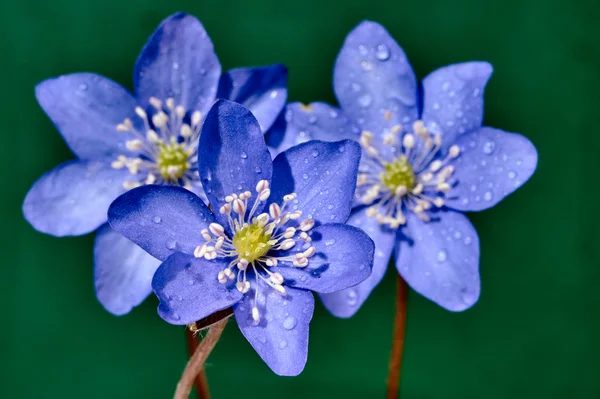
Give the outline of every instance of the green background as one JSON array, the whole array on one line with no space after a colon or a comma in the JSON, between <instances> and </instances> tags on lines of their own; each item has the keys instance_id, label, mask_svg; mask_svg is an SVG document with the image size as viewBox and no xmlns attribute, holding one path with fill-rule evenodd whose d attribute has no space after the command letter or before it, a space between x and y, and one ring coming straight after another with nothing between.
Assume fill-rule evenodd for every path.
<instances>
[{"instance_id":1,"label":"green background","mask_svg":"<svg viewBox=\"0 0 600 399\"><path fill-rule=\"evenodd\" d=\"M100 1L39 1L5 2L0 5L1 69L0 169L1 177L1 260L0 398L170 398L186 360L183 330L166 324L156 315L154 297L125 317L114 317L104 311L94 297L92 282L92 236L58 239L35 232L22 218L20 206L27 190L40 174L72 156L32 96L34 84L48 77L78 71L96 71L131 88L131 71L139 50L158 22L179 9L200 18L211 36L224 69L281 62L289 67L289 100L335 102L331 86L332 64L347 32L364 18L383 23L406 51L419 77L442 65L471 60L488 60L496 69L486 92L485 124L525 134L537 146L540 156L538 171L524 187L492 210L470 216L481 236L482 297L477 306L461 314L447 312L411 291L409 298L408 330L401 387L403 399L455 398L600 398L599 366L599 235L594 204L598 194L598 151L600 147L598 120L600 61L598 11L592 1L525 0L493 1L315 0L266 2L261 0L211 1L106 0ZM214 398L383 398L394 307L394 277L391 271L359 313L350 320L333 319L319 304L311 328L309 359L304 373L296 378L277 377L264 365L231 322L209 361L208 372Z\"/></svg>"}]
</instances>

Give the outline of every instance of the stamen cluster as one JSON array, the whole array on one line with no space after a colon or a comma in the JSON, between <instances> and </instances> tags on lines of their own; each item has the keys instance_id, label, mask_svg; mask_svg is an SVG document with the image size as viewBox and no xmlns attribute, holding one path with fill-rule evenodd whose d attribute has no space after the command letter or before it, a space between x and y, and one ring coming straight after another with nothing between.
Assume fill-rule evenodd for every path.
<instances>
[{"instance_id":1,"label":"stamen cluster","mask_svg":"<svg viewBox=\"0 0 600 399\"><path fill-rule=\"evenodd\" d=\"M126 142L126 148L139 155L132 157L120 155L112 163L112 167L116 169L127 168L131 175L137 178L124 182L124 188L131 189L146 184L177 184L189 188L192 181L200 180L194 167L197 160L197 146L201 125L201 113L197 110L190 114L182 105L176 105L174 98L169 98L164 102L152 96L149 100L152 112L150 116L142 107L135 107L135 113L143 123L145 134L140 131L128 117L115 127L118 131L131 133L137 137Z\"/></svg>"},{"instance_id":2,"label":"stamen cluster","mask_svg":"<svg viewBox=\"0 0 600 399\"><path fill-rule=\"evenodd\" d=\"M439 158L442 147L442 136L438 133L434 134L425 127L422 121L415 121L412 127L414 132L405 132L400 139L403 129L402 125L394 125L384 136L383 143L393 153L399 148L399 154L390 161L386 159L388 154L382 154L373 144L373 132L363 131L360 138L360 143L366 154L363 158L363 168L358 172L357 193L363 204L371 205L367 210L368 215L376 218L378 222L396 228L406 223L405 208L412 212L424 221L429 221L428 211L434 206L439 208L444 205L444 197L451 187L451 177L455 168L448 163L460 155L460 148L456 145L451 146L443 158Z\"/></svg>"},{"instance_id":3,"label":"stamen cluster","mask_svg":"<svg viewBox=\"0 0 600 399\"><path fill-rule=\"evenodd\" d=\"M255 295L252 316L256 322L260 322L260 314L256 303L258 295L259 278L281 295L286 295L283 276L278 272L271 272L270 268L276 266L281 262L289 262L295 267L304 268L309 264L309 260L316 252L315 247L309 245L312 240L308 232L314 227L315 221L311 218L300 221L302 211L286 211L287 206L297 197L295 193L288 194L283 197L283 204L271 203L267 212L254 216L260 203L266 203L271 193L268 181L262 180L256 184L257 197L250 208L249 200L253 194L249 191L228 195L225 199L225 204L220 207L219 212L227 217L228 227L233 236L229 236L224 226L217 223L210 223L209 228L201 231L205 243L197 246L194 252L195 257L210 260L218 258L231 258L229 264L217 274L219 282L225 284L230 280L236 279L236 289L245 294L250 290L249 271L253 272L255 279ZM300 240L304 242L304 247L293 254L285 254L285 252L295 247Z\"/></svg>"}]
</instances>

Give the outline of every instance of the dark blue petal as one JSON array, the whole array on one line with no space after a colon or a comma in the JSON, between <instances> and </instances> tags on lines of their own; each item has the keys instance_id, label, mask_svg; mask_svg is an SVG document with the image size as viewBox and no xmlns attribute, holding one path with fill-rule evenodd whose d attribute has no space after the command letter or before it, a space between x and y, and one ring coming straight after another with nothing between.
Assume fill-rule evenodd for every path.
<instances>
[{"instance_id":1,"label":"dark blue petal","mask_svg":"<svg viewBox=\"0 0 600 399\"><path fill-rule=\"evenodd\" d=\"M23 212L26 219L36 230L56 236L67 236L87 234L106 222L107 218L106 212L111 202L124 191L123 183L131 175L124 169L113 169L108 162L96 161L71 161L62 164L40 177L28 192L23 204Z\"/></svg>"},{"instance_id":2,"label":"dark blue petal","mask_svg":"<svg viewBox=\"0 0 600 399\"><path fill-rule=\"evenodd\" d=\"M242 301L234 306L235 317L241 332L268 366L277 374L283 376L295 376L301 373L307 361L309 324L314 310L314 298L312 292L286 287L287 295L282 296L261 281L260 286L257 305L260 315L260 323L254 322L251 310L255 303L254 288L245 295Z\"/></svg>"},{"instance_id":3,"label":"dark blue petal","mask_svg":"<svg viewBox=\"0 0 600 399\"><path fill-rule=\"evenodd\" d=\"M197 258L181 253L174 253L158 268L152 281L152 287L159 299L158 314L167 322L177 325L184 325L194 322L233 305L242 299L242 295L235 287L234 283L224 284L218 282L218 272L227 266L218 260L207 260L203 258Z\"/></svg>"},{"instance_id":4,"label":"dark blue petal","mask_svg":"<svg viewBox=\"0 0 600 399\"><path fill-rule=\"evenodd\" d=\"M264 140L263 134L255 117L244 107L236 103L225 100L218 100L211 109L203 125L198 151L199 155L198 167L203 187L211 205L216 210L223 205L225 196L250 190L254 195L257 182L263 180L271 181L272 171L272 164L271 157ZM227 219L218 212L215 212L217 218L223 226L228 226ZM261 211L262 205L257 211Z\"/></svg>"},{"instance_id":5,"label":"dark blue petal","mask_svg":"<svg viewBox=\"0 0 600 399\"><path fill-rule=\"evenodd\" d=\"M364 129L372 131L376 139L384 136L383 129L398 124L406 124L416 119L418 115L417 98L417 86L414 73L403 51L385 29L376 22L364 21L348 34L336 62L334 70L334 87L336 95L345 113L352 116Z\"/></svg>"},{"instance_id":6,"label":"dark blue petal","mask_svg":"<svg viewBox=\"0 0 600 399\"><path fill-rule=\"evenodd\" d=\"M441 211L429 222L424 222L411 212L406 212L407 220L406 227L397 233L399 242L396 252L396 266L401 275L412 288L422 295L450 311L462 311L470 307L478 300L480 292L479 261L479 241L477 233L467 218L462 214L450 211Z\"/></svg>"},{"instance_id":7,"label":"dark blue petal","mask_svg":"<svg viewBox=\"0 0 600 399\"><path fill-rule=\"evenodd\" d=\"M487 127L484 127L474 132L460 137L457 142L461 150L461 154L453 163L455 170L453 177L457 182L447 196L446 205L452 208L463 211L478 211L486 209L495 205L508 195L523 185L532 175L536 168L538 158L536 149L528 139L521 135Z\"/></svg>"},{"instance_id":8,"label":"dark blue petal","mask_svg":"<svg viewBox=\"0 0 600 399\"><path fill-rule=\"evenodd\" d=\"M438 132L442 134L444 147L448 147L453 144L457 137L480 127L483 119L483 94L485 86L493 71L492 66L486 62L469 62L446 66L435 71L426 76L423 81L424 100L422 118L427 127L433 132Z\"/></svg>"},{"instance_id":9,"label":"dark blue petal","mask_svg":"<svg viewBox=\"0 0 600 399\"><path fill-rule=\"evenodd\" d=\"M134 70L134 84L135 92L140 103L147 104L150 97L154 96L164 101L169 97L174 98L176 104L184 106L188 110L198 110L205 116L215 98L221 71L220 63L214 51L213 45L203 26L195 17L182 13L176 13L163 21L154 32L139 55Z\"/></svg>"},{"instance_id":10,"label":"dark blue petal","mask_svg":"<svg viewBox=\"0 0 600 399\"><path fill-rule=\"evenodd\" d=\"M151 285L152 278L161 262L147 253L131 241L114 231L106 224L99 229L96 237L94 249L94 276L96 296L105 309L116 315L123 315L128 313L136 306L142 303L147 296L152 292Z\"/></svg>"},{"instance_id":11,"label":"dark blue petal","mask_svg":"<svg viewBox=\"0 0 600 399\"><path fill-rule=\"evenodd\" d=\"M108 79L98 75L89 73L77 73L46 80L36 85L35 94L40 105L62 135L70 149L81 159L97 159L119 153L126 153L130 152L125 148L125 142L133 137L127 133L118 132L115 127L123 122L125 118L130 118L135 124L137 121L135 113L136 101L128 91L118 84Z\"/></svg>"},{"instance_id":12,"label":"dark blue petal","mask_svg":"<svg viewBox=\"0 0 600 399\"><path fill-rule=\"evenodd\" d=\"M238 103L249 109L259 122L262 131L265 132L269 129L285 105L287 97L287 68L283 65L279 64L275 64L270 66L262 67L233 69L224 74L221 78L217 97L230 100Z\"/></svg>"},{"instance_id":13,"label":"dark blue petal","mask_svg":"<svg viewBox=\"0 0 600 399\"><path fill-rule=\"evenodd\" d=\"M357 173L361 150L357 142L350 140L328 143L320 141L312 141L298 145L278 155L273 162L274 173L271 194L271 201L281 203L284 195L296 192L297 196L292 205L293 210L299 210L303 212L303 218L313 218L319 224L345 222L350 214L351 206L356 184Z\"/></svg>"},{"instance_id":14,"label":"dark blue petal","mask_svg":"<svg viewBox=\"0 0 600 399\"><path fill-rule=\"evenodd\" d=\"M141 247L153 256L163 261L173 253L178 252L193 254L195 248L205 242L201 235L201 230L207 228L215 219L211 212L201 199L191 192L181 187L169 186L148 185L133 189L117 198L110 207L108 211L108 219L111 227Z\"/></svg>"},{"instance_id":15,"label":"dark blue petal","mask_svg":"<svg viewBox=\"0 0 600 399\"><path fill-rule=\"evenodd\" d=\"M333 223L323 225L312 230L312 241L311 245L315 247L316 253L309 260L308 266L301 268L291 266L287 267L284 263L281 267L272 268L272 271L279 271L284 278L286 286L292 286L321 293L330 293L351 287L363 281L370 275L373 264L374 250L374 242L359 228L343 224Z\"/></svg>"},{"instance_id":16,"label":"dark blue petal","mask_svg":"<svg viewBox=\"0 0 600 399\"><path fill-rule=\"evenodd\" d=\"M375 253L372 271L366 280L353 287L336 292L320 295L324 305L334 316L346 318L353 316L367 299L371 292L379 283L385 274L389 262L396 238L395 230L389 228L378 223L375 218L366 215L366 208L353 213L348 220L348 224L363 229L371 238L374 242L375 246ZM360 248L357 244L355 250Z\"/></svg>"}]
</instances>

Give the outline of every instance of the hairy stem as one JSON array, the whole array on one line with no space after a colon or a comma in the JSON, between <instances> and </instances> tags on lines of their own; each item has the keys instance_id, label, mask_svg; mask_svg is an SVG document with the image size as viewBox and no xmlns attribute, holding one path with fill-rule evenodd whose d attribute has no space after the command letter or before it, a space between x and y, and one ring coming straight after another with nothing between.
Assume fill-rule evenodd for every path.
<instances>
[{"instance_id":1,"label":"hairy stem","mask_svg":"<svg viewBox=\"0 0 600 399\"><path fill-rule=\"evenodd\" d=\"M205 367L204 366L196 378L194 385L196 389L197 397L199 399L211 399ZM188 356L191 358L196 351L200 343L197 338L195 333L188 328L186 328L186 339L188 352Z\"/></svg>"},{"instance_id":2,"label":"hairy stem","mask_svg":"<svg viewBox=\"0 0 600 399\"><path fill-rule=\"evenodd\" d=\"M394 321L393 339L388 369L387 390L387 399L396 399L399 395L401 368L405 337L406 317L407 287L405 282L400 275L397 276L396 307Z\"/></svg>"},{"instance_id":3,"label":"hairy stem","mask_svg":"<svg viewBox=\"0 0 600 399\"><path fill-rule=\"evenodd\" d=\"M189 360L183 373L181 378L178 383L174 397L174 399L187 399L194 383L198 375L203 372L205 362L217 343L227 323L227 318L226 318L212 325L204 339L199 343L195 351Z\"/></svg>"}]
</instances>

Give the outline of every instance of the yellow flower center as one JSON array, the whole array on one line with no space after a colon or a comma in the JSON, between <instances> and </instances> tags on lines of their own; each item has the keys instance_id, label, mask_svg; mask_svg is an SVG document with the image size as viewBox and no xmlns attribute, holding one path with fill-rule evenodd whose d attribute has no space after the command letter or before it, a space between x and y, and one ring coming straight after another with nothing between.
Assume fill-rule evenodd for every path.
<instances>
[{"instance_id":1,"label":"yellow flower center","mask_svg":"<svg viewBox=\"0 0 600 399\"><path fill-rule=\"evenodd\" d=\"M415 176L412 168L406 156L403 155L393 161L384 165L385 170L380 175L381 183L387 187L391 192L395 192L399 187L403 186L409 191L414 187L415 181Z\"/></svg>"},{"instance_id":2,"label":"yellow flower center","mask_svg":"<svg viewBox=\"0 0 600 399\"><path fill-rule=\"evenodd\" d=\"M157 147L158 151L157 162L157 167L158 171L163 178L168 181L176 181L184 176L189 167L188 160L189 156L184 145L173 140L168 143L159 143Z\"/></svg>"},{"instance_id":3,"label":"yellow flower center","mask_svg":"<svg viewBox=\"0 0 600 399\"><path fill-rule=\"evenodd\" d=\"M272 234L264 234L265 227L255 224L249 224L236 231L232 241L239 257L245 259L250 263L266 255L272 246L269 242Z\"/></svg>"}]
</instances>

